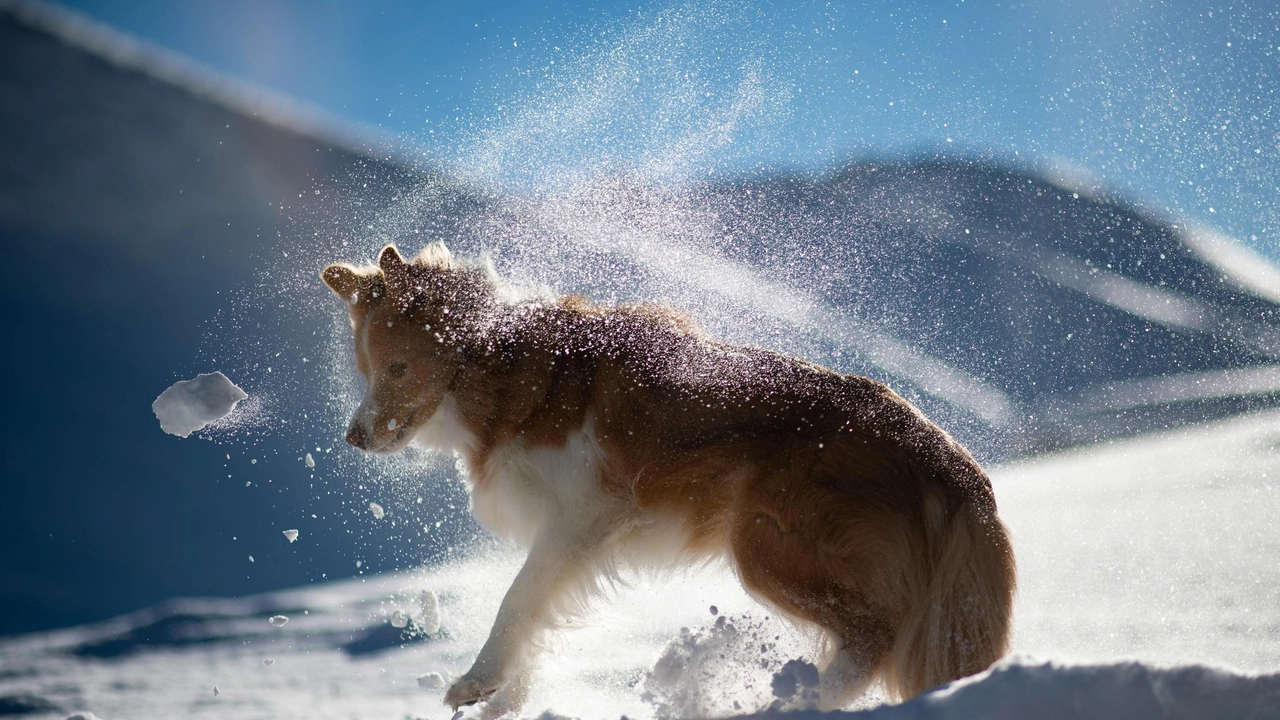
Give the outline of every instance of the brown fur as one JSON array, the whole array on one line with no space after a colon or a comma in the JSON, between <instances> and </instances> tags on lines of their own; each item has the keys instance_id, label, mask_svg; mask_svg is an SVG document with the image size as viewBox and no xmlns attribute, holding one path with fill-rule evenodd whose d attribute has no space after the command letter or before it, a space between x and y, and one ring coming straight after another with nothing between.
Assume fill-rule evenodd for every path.
<instances>
[{"instance_id":1,"label":"brown fur","mask_svg":"<svg viewBox=\"0 0 1280 720\"><path fill-rule=\"evenodd\" d=\"M498 300L496 281L484 269L455 262L437 245L408 263L389 245L375 270L336 265L324 269L323 280L350 304L359 368L369 381L377 422L352 424L351 443L374 451L396 451L437 410L446 394L456 403L457 418L475 440L465 451L476 493L493 479L483 471L491 452L517 442L528 448L560 447L590 419L603 457L597 483L620 509L609 517L674 517L685 527L689 555L728 555L748 591L792 617L827 630L858 678L882 677L893 695L905 699L933 686L983 670L1006 652L1015 579L1014 557L987 476L968 452L887 386L767 350L726 344L706 338L681 314L656 306L600 307L577 297L509 303ZM385 417L403 418L395 430L381 428Z\"/></svg>"}]
</instances>

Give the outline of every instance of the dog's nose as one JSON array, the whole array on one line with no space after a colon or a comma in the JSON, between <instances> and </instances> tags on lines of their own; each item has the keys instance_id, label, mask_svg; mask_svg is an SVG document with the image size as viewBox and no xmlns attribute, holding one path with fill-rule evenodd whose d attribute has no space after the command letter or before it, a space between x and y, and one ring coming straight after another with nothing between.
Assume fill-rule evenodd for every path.
<instances>
[{"instance_id":1,"label":"dog's nose","mask_svg":"<svg viewBox=\"0 0 1280 720\"><path fill-rule=\"evenodd\" d=\"M366 449L367 439L364 429L359 423L354 423L350 426L346 436L346 442L353 447L360 449Z\"/></svg>"}]
</instances>

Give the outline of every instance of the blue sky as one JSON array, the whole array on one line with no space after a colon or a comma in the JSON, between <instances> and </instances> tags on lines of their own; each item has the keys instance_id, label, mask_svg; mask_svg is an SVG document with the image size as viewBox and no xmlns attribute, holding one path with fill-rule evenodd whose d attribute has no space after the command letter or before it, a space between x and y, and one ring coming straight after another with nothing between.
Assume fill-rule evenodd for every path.
<instances>
[{"instance_id":1,"label":"blue sky","mask_svg":"<svg viewBox=\"0 0 1280 720\"><path fill-rule=\"evenodd\" d=\"M65 5L226 73L315 104L337 116L394 131L455 170L499 183L535 185L579 172L630 172L681 177L782 168L819 172L854 157L946 152L1024 163L1064 162L1153 207L1209 223L1280 259L1280 12L1271 3L1128 0L1057 2L754 3L374 2L76 0Z\"/></svg>"}]
</instances>

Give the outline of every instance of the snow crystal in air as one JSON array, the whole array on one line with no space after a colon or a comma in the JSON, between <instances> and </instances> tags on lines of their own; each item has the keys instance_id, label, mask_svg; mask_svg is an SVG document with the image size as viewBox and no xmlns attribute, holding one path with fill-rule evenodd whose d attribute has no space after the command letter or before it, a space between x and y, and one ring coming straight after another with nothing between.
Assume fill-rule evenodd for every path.
<instances>
[{"instance_id":1,"label":"snow crystal in air","mask_svg":"<svg viewBox=\"0 0 1280 720\"><path fill-rule=\"evenodd\" d=\"M308 468L314 468L316 464L314 458L309 452L305 454L304 463Z\"/></svg>"},{"instance_id":2,"label":"snow crystal in air","mask_svg":"<svg viewBox=\"0 0 1280 720\"><path fill-rule=\"evenodd\" d=\"M433 672L418 676L417 682L420 687L427 689L443 689L446 683L444 678L440 673Z\"/></svg>"},{"instance_id":3,"label":"snow crystal in air","mask_svg":"<svg viewBox=\"0 0 1280 720\"><path fill-rule=\"evenodd\" d=\"M250 563L254 563L255 561L253 556L251 555L248 556L248 560Z\"/></svg>"},{"instance_id":4,"label":"snow crystal in air","mask_svg":"<svg viewBox=\"0 0 1280 720\"><path fill-rule=\"evenodd\" d=\"M422 628L424 632L430 635L439 631L441 623L439 601L436 593L429 589L422 591L420 601L422 614L421 621Z\"/></svg>"},{"instance_id":5,"label":"snow crystal in air","mask_svg":"<svg viewBox=\"0 0 1280 720\"><path fill-rule=\"evenodd\" d=\"M219 696L220 692L220 691L217 685L213 686L213 693L214 697L215 697Z\"/></svg>"},{"instance_id":6,"label":"snow crystal in air","mask_svg":"<svg viewBox=\"0 0 1280 720\"><path fill-rule=\"evenodd\" d=\"M163 431L184 438L232 412L238 402L247 398L247 394L220 372L198 375L195 379L177 382L158 396L152 404L152 409L159 421Z\"/></svg>"},{"instance_id":7,"label":"snow crystal in air","mask_svg":"<svg viewBox=\"0 0 1280 720\"><path fill-rule=\"evenodd\" d=\"M283 534L287 539L289 543L295 542L299 535L299 531L295 529L282 530Z\"/></svg>"},{"instance_id":8,"label":"snow crystal in air","mask_svg":"<svg viewBox=\"0 0 1280 720\"><path fill-rule=\"evenodd\" d=\"M269 622L272 626L277 627L282 627L289 622L289 618L285 616L281 615L276 615L269 618Z\"/></svg>"},{"instance_id":9,"label":"snow crystal in air","mask_svg":"<svg viewBox=\"0 0 1280 720\"><path fill-rule=\"evenodd\" d=\"M385 514L383 507L379 504L375 502L369 502L369 509L376 519L382 519Z\"/></svg>"},{"instance_id":10,"label":"snow crystal in air","mask_svg":"<svg viewBox=\"0 0 1280 720\"><path fill-rule=\"evenodd\" d=\"M389 623L396 628L406 628L409 622L409 617L402 610L395 610L390 617Z\"/></svg>"},{"instance_id":11,"label":"snow crystal in air","mask_svg":"<svg viewBox=\"0 0 1280 720\"><path fill-rule=\"evenodd\" d=\"M265 658L263 661L264 666L271 666L275 663L274 659L270 658Z\"/></svg>"}]
</instances>

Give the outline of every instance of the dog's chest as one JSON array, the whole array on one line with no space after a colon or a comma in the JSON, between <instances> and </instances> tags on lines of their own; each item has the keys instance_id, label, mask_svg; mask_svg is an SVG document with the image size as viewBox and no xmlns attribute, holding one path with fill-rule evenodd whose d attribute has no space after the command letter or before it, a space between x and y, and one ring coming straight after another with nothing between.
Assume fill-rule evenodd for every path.
<instances>
[{"instance_id":1,"label":"dog's chest","mask_svg":"<svg viewBox=\"0 0 1280 720\"><path fill-rule=\"evenodd\" d=\"M473 513L484 528L500 536L526 545L549 523L572 524L598 517L606 500L600 481L602 452L596 439L592 422L588 421L577 431L570 433L562 447L529 447L517 440L496 448L480 461L479 467L467 467L471 482Z\"/></svg>"}]
</instances>

